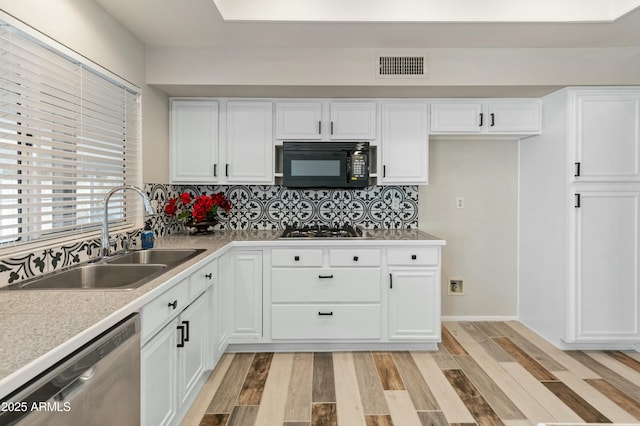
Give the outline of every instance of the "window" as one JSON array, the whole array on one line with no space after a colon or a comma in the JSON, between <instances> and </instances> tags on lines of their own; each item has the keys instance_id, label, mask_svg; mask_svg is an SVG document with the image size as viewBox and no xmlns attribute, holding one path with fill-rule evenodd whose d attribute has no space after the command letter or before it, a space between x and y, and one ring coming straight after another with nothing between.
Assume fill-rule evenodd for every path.
<instances>
[{"instance_id":1,"label":"window","mask_svg":"<svg viewBox=\"0 0 640 426\"><path fill-rule=\"evenodd\" d=\"M100 71L52 46L57 43L44 43L0 20L0 248L97 230L101 224L104 196L114 186L126 184L140 185L139 164L139 94L137 90ZM127 202L127 194L119 192L110 199L110 223L124 226L134 224L138 216L138 202L133 197Z\"/></svg>"}]
</instances>

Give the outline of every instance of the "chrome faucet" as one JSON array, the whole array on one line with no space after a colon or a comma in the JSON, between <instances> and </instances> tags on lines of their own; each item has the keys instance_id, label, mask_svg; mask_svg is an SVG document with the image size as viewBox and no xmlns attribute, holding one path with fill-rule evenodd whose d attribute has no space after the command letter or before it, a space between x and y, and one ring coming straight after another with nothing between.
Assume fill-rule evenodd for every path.
<instances>
[{"instance_id":1,"label":"chrome faucet","mask_svg":"<svg viewBox=\"0 0 640 426\"><path fill-rule=\"evenodd\" d=\"M111 189L105 196L104 201L104 208L102 220L102 227L101 246L100 255L103 257L110 255L110 244L108 226L108 203L111 196L115 193L121 190L123 191L128 189L137 192L142 197L146 215L153 215L155 212L147 195L138 187L130 185L122 185Z\"/></svg>"}]
</instances>

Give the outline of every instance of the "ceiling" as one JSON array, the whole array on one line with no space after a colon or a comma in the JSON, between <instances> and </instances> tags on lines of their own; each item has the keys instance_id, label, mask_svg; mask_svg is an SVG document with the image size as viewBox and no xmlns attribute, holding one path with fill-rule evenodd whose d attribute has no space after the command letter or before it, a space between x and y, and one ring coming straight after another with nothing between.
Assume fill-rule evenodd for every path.
<instances>
[{"instance_id":1,"label":"ceiling","mask_svg":"<svg viewBox=\"0 0 640 426\"><path fill-rule=\"evenodd\" d=\"M98 4L145 44L150 46L229 47L280 47L337 48L465 48L500 47L542 48L555 47L623 47L640 46L640 10L636 9L612 22L552 23L513 23L387 22L358 22L224 21L213 0L93 0Z\"/></svg>"}]
</instances>

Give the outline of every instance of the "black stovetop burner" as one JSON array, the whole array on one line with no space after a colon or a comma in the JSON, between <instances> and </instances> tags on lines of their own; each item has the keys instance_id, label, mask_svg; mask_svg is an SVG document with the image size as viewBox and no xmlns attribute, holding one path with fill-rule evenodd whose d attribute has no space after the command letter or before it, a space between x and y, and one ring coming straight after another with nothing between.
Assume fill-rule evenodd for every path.
<instances>
[{"instance_id":1,"label":"black stovetop burner","mask_svg":"<svg viewBox=\"0 0 640 426\"><path fill-rule=\"evenodd\" d=\"M363 233L362 229L356 226L346 224L335 227L331 227L326 225L295 227L287 227L279 238L363 238Z\"/></svg>"}]
</instances>

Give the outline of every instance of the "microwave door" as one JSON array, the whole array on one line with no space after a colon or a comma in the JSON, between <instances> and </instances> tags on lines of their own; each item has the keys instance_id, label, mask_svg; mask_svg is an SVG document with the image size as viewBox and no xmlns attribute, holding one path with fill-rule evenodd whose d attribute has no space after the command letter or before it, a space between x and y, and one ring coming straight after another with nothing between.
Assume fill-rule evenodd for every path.
<instances>
[{"instance_id":1,"label":"microwave door","mask_svg":"<svg viewBox=\"0 0 640 426\"><path fill-rule=\"evenodd\" d=\"M346 172L347 168L347 158L346 153L342 152L335 153L321 152L316 153L308 151L300 153L289 153L284 160L284 168L285 186L292 187L343 187L348 184Z\"/></svg>"}]
</instances>

